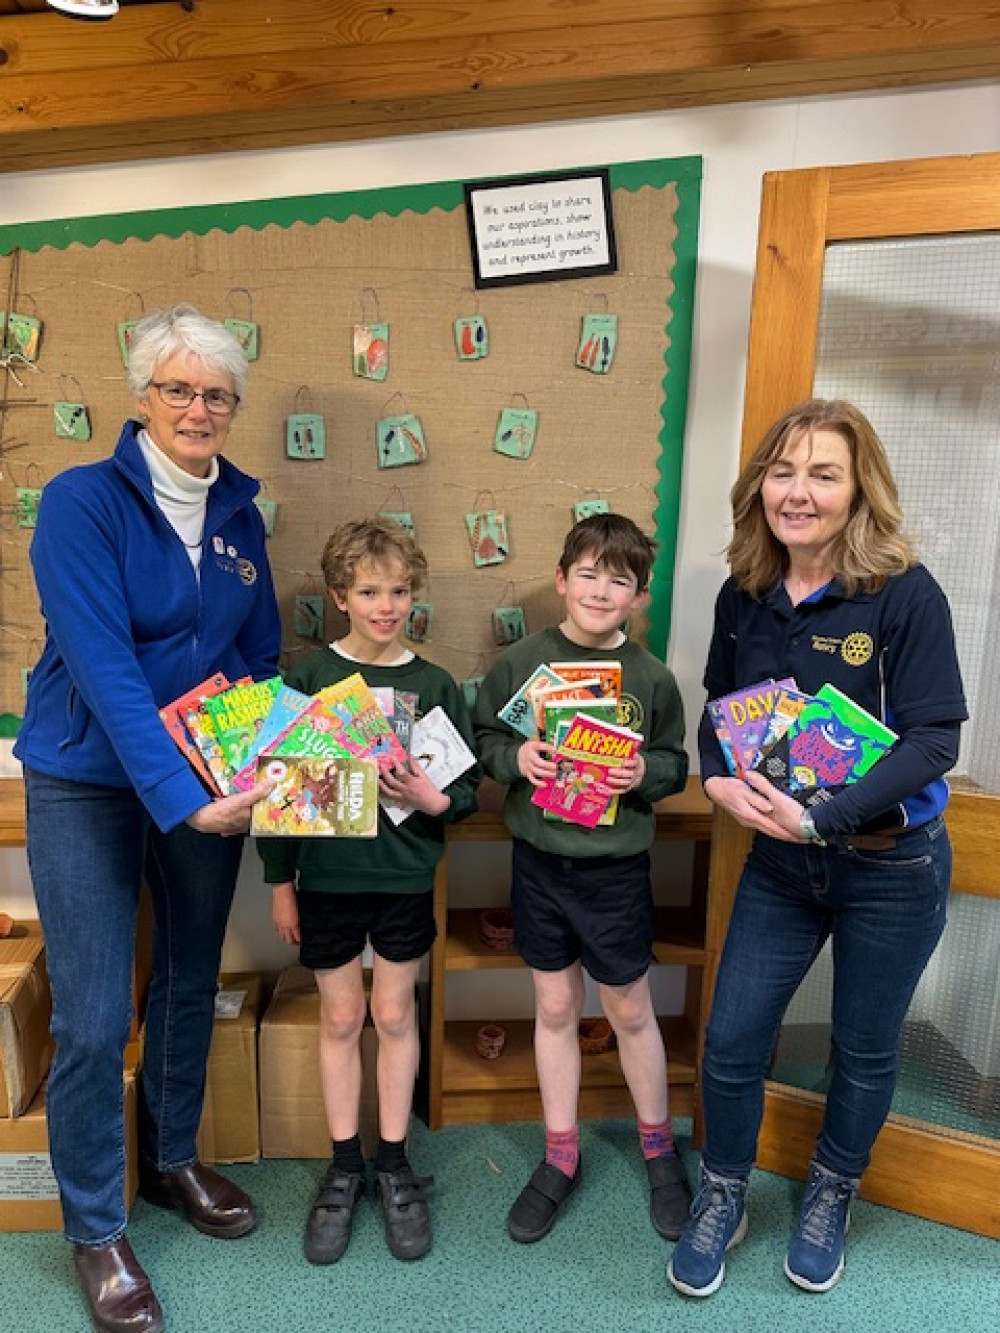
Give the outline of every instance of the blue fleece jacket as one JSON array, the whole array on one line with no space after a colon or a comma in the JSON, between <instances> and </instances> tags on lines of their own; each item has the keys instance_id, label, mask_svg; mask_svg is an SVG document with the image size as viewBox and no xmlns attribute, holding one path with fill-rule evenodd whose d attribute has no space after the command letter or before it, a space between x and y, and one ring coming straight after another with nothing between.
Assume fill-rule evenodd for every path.
<instances>
[{"instance_id":1,"label":"blue fleece jacket","mask_svg":"<svg viewBox=\"0 0 1000 1333\"><path fill-rule=\"evenodd\" d=\"M280 644L280 625L261 516L252 502L259 484L220 456L218 478L208 493L200 579L181 540L155 502L148 469L137 441L139 422L128 421L112 458L59 473L43 490L30 554L47 629L43 653L31 676L25 714L14 752L26 767L66 780L116 787L133 787L161 830L170 830L207 802L207 793L166 731L156 711L216 671L262 679L275 674Z\"/></svg>"}]
</instances>

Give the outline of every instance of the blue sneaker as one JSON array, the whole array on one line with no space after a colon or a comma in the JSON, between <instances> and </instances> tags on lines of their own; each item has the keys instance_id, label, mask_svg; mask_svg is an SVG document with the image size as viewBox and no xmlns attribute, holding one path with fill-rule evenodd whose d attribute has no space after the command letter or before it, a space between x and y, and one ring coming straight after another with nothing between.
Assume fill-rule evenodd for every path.
<instances>
[{"instance_id":1,"label":"blue sneaker","mask_svg":"<svg viewBox=\"0 0 1000 1333\"><path fill-rule=\"evenodd\" d=\"M788 1248L784 1264L785 1275L799 1287L810 1292L825 1292L835 1285L843 1273L845 1240L850 1220L850 1206L861 1180L840 1175L814 1162L811 1166L797 1224Z\"/></svg>"},{"instance_id":2,"label":"blue sneaker","mask_svg":"<svg viewBox=\"0 0 1000 1333\"><path fill-rule=\"evenodd\" d=\"M672 1256L666 1275L676 1290L688 1296L706 1297L712 1294L721 1286L725 1273L725 1254L729 1249L742 1241L748 1231L745 1204L747 1179L718 1176L702 1166L700 1190L692 1206L689 1220Z\"/></svg>"}]
</instances>

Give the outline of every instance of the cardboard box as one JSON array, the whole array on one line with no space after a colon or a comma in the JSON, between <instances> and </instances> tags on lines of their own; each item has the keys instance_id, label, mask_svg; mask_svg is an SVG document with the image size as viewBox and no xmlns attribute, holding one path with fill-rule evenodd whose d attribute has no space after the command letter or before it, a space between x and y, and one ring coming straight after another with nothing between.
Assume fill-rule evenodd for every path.
<instances>
[{"instance_id":1,"label":"cardboard box","mask_svg":"<svg viewBox=\"0 0 1000 1333\"><path fill-rule=\"evenodd\" d=\"M259 1046L260 1068L260 1126L262 1155L266 1158L329 1158L332 1145L323 1104L318 1065L319 997L312 971L295 964L280 974L269 1006L261 1022ZM364 1155L373 1156L379 1139L376 1080L377 1036L369 1015L361 1036L362 1079L360 1131ZM371 973L365 972L366 995L370 995Z\"/></svg>"},{"instance_id":2,"label":"cardboard box","mask_svg":"<svg viewBox=\"0 0 1000 1333\"><path fill-rule=\"evenodd\" d=\"M0 1232L62 1231L63 1223L57 1183L52 1170L48 1141L44 1088L38 1093L25 1114L17 1119L0 1120ZM138 1043L131 1043L126 1051L124 1078L124 1113L126 1144L126 1169L125 1194L126 1208L130 1210L138 1190L137 1103Z\"/></svg>"},{"instance_id":3,"label":"cardboard box","mask_svg":"<svg viewBox=\"0 0 1000 1333\"><path fill-rule=\"evenodd\" d=\"M51 999L45 961L44 941L37 920L16 925L13 935L0 940L0 1117L20 1117L28 1110L49 1068L53 1047L50 1035Z\"/></svg>"},{"instance_id":4,"label":"cardboard box","mask_svg":"<svg viewBox=\"0 0 1000 1333\"><path fill-rule=\"evenodd\" d=\"M197 1140L198 1156L205 1162L257 1162L260 1157L260 1127L258 1085L257 1035L261 1007L262 985L260 975L253 973L223 974L216 1000L216 1014L207 1066L205 1101Z\"/></svg>"}]
</instances>

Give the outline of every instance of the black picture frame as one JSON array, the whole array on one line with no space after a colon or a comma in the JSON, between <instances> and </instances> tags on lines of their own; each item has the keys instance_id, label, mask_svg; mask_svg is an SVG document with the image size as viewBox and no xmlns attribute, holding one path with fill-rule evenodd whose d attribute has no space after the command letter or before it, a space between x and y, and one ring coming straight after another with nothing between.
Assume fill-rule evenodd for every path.
<instances>
[{"instance_id":1,"label":"black picture frame","mask_svg":"<svg viewBox=\"0 0 1000 1333\"><path fill-rule=\"evenodd\" d=\"M587 169L467 182L464 186L474 285L478 289L614 274L618 267L608 167Z\"/></svg>"}]
</instances>

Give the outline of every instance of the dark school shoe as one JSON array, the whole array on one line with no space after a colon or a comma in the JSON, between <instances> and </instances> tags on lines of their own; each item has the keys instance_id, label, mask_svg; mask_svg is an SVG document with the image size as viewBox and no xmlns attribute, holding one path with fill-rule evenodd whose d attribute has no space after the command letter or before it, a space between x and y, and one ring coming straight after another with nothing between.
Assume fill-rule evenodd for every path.
<instances>
[{"instance_id":1,"label":"dark school shoe","mask_svg":"<svg viewBox=\"0 0 1000 1333\"><path fill-rule=\"evenodd\" d=\"M199 1161L177 1169L161 1172L146 1161L139 1161L139 1193L149 1202L159 1207L178 1210L197 1230L209 1236L224 1239L239 1239L254 1229L257 1219L255 1207L249 1196L231 1180Z\"/></svg>"},{"instance_id":2,"label":"dark school shoe","mask_svg":"<svg viewBox=\"0 0 1000 1333\"><path fill-rule=\"evenodd\" d=\"M507 1230L512 1239L520 1243L533 1243L543 1238L551 1229L560 1208L579 1183L582 1169L582 1158L571 1178L561 1170L544 1160L535 1170L508 1213Z\"/></svg>"},{"instance_id":3,"label":"dark school shoe","mask_svg":"<svg viewBox=\"0 0 1000 1333\"><path fill-rule=\"evenodd\" d=\"M399 1169L389 1172L376 1172L376 1187L382 1207L387 1244L395 1258L406 1261L418 1259L426 1255L432 1247L432 1232L426 1190L433 1182L433 1176L419 1177L408 1164Z\"/></svg>"},{"instance_id":4,"label":"dark school shoe","mask_svg":"<svg viewBox=\"0 0 1000 1333\"><path fill-rule=\"evenodd\" d=\"M310 1263L320 1265L332 1264L343 1256L350 1241L354 1211L359 1200L366 1193L366 1180L363 1174L345 1172L331 1162L325 1173L307 1219L304 1240L304 1255Z\"/></svg>"},{"instance_id":5,"label":"dark school shoe","mask_svg":"<svg viewBox=\"0 0 1000 1333\"><path fill-rule=\"evenodd\" d=\"M688 1220L692 1199L692 1194L684 1166L677 1152L645 1160L650 1189L650 1218L655 1231L664 1239L675 1241L680 1237Z\"/></svg>"}]
</instances>

